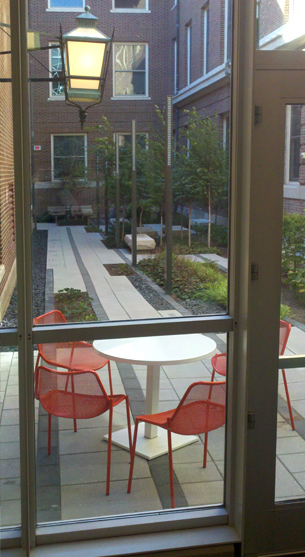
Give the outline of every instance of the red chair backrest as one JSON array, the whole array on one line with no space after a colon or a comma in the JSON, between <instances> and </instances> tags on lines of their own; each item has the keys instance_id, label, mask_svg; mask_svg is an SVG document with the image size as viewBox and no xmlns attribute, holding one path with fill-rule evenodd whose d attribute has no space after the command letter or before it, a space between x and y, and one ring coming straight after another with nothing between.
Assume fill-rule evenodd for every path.
<instances>
[{"instance_id":1,"label":"red chair backrest","mask_svg":"<svg viewBox=\"0 0 305 557\"><path fill-rule=\"evenodd\" d=\"M279 354L282 355L284 354L288 339L291 329L291 324L286 322L282 320L280 320L279 341Z\"/></svg>"},{"instance_id":2,"label":"red chair backrest","mask_svg":"<svg viewBox=\"0 0 305 557\"><path fill-rule=\"evenodd\" d=\"M172 417L169 421L170 428L172 432L188 435L194 435L214 430L225 424L226 385L225 380L220 382L196 382L189 386Z\"/></svg>"},{"instance_id":3,"label":"red chair backrest","mask_svg":"<svg viewBox=\"0 0 305 557\"><path fill-rule=\"evenodd\" d=\"M65 318L62 313L58 310L53 310L49 312L38 317L34 318L33 323L34 321L34 325L43 325L52 324L65 323L67 322Z\"/></svg>"},{"instance_id":4,"label":"red chair backrest","mask_svg":"<svg viewBox=\"0 0 305 557\"><path fill-rule=\"evenodd\" d=\"M96 372L90 370L86 371L58 372L41 365L38 369L39 378L38 389L39 398L42 405L48 413L61 417L77 419L83 419L95 417L103 413L109 409L111 402Z\"/></svg>"}]
</instances>

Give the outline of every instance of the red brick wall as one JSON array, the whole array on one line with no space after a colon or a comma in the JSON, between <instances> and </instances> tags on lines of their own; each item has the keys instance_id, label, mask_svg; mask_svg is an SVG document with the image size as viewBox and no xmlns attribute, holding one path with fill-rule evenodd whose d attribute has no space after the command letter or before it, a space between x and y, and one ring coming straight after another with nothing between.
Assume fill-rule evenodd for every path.
<instances>
[{"instance_id":1,"label":"red brick wall","mask_svg":"<svg viewBox=\"0 0 305 557\"><path fill-rule=\"evenodd\" d=\"M111 100L113 92L113 66L111 57L107 79L102 103L88 112L86 126L93 126L102 122L102 117L106 116L113 128L114 132L131 132L131 119L136 118L137 131L148 132L156 121L155 104L162 107L165 103L166 95L172 92L173 73L169 58L172 47L172 42L168 31L170 7L164 0L150 0L149 5L150 13L111 13L112 0L94 0L90 2L91 13L99 18L97 27L110 36L115 26L115 42L136 42L149 44L148 63L149 73L148 100ZM41 145L41 151L34 152L34 181L44 182L51 180L51 134L62 133L81 133L77 109L69 107L62 101L48 101L49 93L49 84L31 84L32 121L34 134L34 144ZM32 0L29 4L29 27L53 35L55 40L58 35L60 22L64 33L76 27L75 17L78 13L46 12L47 0ZM32 77L48 77L48 72L31 57L30 65ZM49 52L35 52L35 56L44 66L49 67ZM92 142L93 133L88 131L88 145ZM42 39L46 45L50 39ZM50 200L55 195L50 192Z\"/></svg>"},{"instance_id":2,"label":"red brick wall","mask_svg":"<svg viewBox=\"0 0 305 557\"><path fill-rule=\"evenodd\" d=\"M15 240L14 182L13 127L12 96L12 87L11 83L0 83L0 264L5 266L5 272L0 283L0 320L3 317L6 307L9 302L10 296L15 284L15 276L10 276L16 257ZM11 55L2 55L0 58L0 75L4 78L11 78ZM11 49L9 36L4 31L10 33L10 28L2 27L5 31L0 30L0 51L6 51ZM9 4L9 0L1 0L0 7L0 22L10 23Z\"/></svg>"},{"instance_id":3,"label":"red brick wall","mask_svg":"<svg viewBox=\"0 0 305 557\"><path fill-rule=\"evenodd\" d=\"M284 198L284 204L283 208L284 212L295 213L304 214L305 206L305 200L298 199Z\"/></svg>"},{"instance_id":4,"label":"red brick wall","mask_svg":"<svg viewBox=\"0 0 305 557\"><path fill-rule=\"evenodd\" d=\"M260 19L260 39L272 32L282 25L287 22L289 15L289 0L284 0L282 7L279 4L278 0L261 0Z\"/></svg>"}]
</instances>

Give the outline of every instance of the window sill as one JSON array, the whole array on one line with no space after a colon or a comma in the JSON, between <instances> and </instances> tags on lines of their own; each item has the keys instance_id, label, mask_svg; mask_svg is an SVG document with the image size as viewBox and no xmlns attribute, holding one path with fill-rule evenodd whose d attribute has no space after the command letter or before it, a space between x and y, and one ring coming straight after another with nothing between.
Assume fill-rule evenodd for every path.
<instances>
[{"instance_id":1,"label":"window sill","mask_svg":"<svg viewBox=\"0 0 305 557\"><path fill-rule=\"evenodd\" d=\"M151 10L147 10L133 9L114 9L110 10L110 13L142 13L148 14L146 13L151 13Z\"/></svg>"},{"instance_id":2,"label":"window sill","mask_svg":"<svg viewBox=\"0 0 305 557\"><path fill-rule=\"evenodd\" d=\"M47 7L46 12L83 12L84 10L84 8L63 8L58 7L54 8L48 8Z\"/></svg>"},{"instance_id":3,"label":"window sill","mask_svg":"<svg viewBox=\"0 0 305 557\"><path fill-rule=\"evenodd\" d=\"M119 96L111 97L111 100L121 101L124 100L129 100L127 101L133 100L131 101L137 100L135 101L144 100L151 100L151 97L143 96L129 96L125 95L127 96Z\"/></svg>"},{"instance_id":4,"label":"window sill","mask_svg":"<svg viewBox=\"0 0 305 557\"><path fill-rule=\"evenodd\" d=\"M63 96L58 96L60 95L56 96L48 97L48 99L46 100L51 101L65 101L65 97Z\"/></svg>"}]
</instances>

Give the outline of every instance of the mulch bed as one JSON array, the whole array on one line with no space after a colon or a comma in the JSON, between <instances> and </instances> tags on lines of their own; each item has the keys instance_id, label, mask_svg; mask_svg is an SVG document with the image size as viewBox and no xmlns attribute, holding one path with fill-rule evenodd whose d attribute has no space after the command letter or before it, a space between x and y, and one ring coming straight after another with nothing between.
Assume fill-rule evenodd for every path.
<instances>
[{"instance_id":1,"label":"mulch bed","mask_svg":"<svg viewBox=\"0 0 305 557\"><path fill-rule=\"evenodd\" d=\"M109 275L114 276L130 276L138 274L128 265L123 263L120 264L104 264L104 266L109 274Z\"/></svg>"}]
</instances>

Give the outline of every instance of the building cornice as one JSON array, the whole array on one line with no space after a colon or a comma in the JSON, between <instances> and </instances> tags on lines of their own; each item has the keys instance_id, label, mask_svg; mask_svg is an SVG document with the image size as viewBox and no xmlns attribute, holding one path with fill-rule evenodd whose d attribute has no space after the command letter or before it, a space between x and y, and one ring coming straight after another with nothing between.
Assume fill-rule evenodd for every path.
<instances>
[{"instance_id":1,"label":"building cornice","mask_svg":"<svg viewBox=\"0 0 305 557\"><path fill-rule=\"evenodd\" d=\"M185 104L186 100L194 99L201 94L203 90L207 93L217 88L230 82L230 78L225 72L225 64L222 64L208 73L207 75L203 76L186 87L178 92L173 98L173 104L179 107L181 105Z\"/></svg>"}]
</instances>

